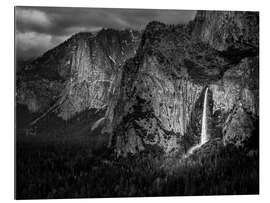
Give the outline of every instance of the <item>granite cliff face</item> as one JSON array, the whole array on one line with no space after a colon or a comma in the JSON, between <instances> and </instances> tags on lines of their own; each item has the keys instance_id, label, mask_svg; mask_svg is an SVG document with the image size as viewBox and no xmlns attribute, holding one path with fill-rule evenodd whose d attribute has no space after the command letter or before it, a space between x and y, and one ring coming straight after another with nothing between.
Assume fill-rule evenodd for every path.
<instances>
[{"instance_id":1,"label":"granite cliff face","mask_svg":"<svg viewBox=\"0 0 270 203\"><path fill-rule=\"evenodd\" d=\"M104 29L95 34L89 33L78 33L54 49L49 51L29 64L21 71L17 74L17 89L16 96L18 104L26 105L31 112L45 112L49 110L55 110L60 118L66 120L78 113L91 108L98 109L104 109L108 106L111 99L115 93L116 89L121 78L122 66L125 60L135 55L136 50L140 39L140 33L131 30L119 31L108 29Z\"/></svg>"},{"instance_id":2,"label":"granite cliff face","mask_svg":"<svg viewBox=\"0 0 270 203\"><path fill-rule=\"evenodd\" d=\"M207 120L211 139L218 138L223 140L224 144L234 144L241 147L255 134L259 113L259 83L258 32L258 13L244 12L219 12L199 11L195 19L187 25L167 25L157 22L149 23L143 34L140 45L136 54L132 59L127 60L123 68L120 90L114 112L114 116L110 124L112 131L112 144L119 155L125 155L147 150L157 150L169 154L180 151L184 153L193 145L199 142L200 136L204 90L208 87Z\"/></svg>"}]
</instances>

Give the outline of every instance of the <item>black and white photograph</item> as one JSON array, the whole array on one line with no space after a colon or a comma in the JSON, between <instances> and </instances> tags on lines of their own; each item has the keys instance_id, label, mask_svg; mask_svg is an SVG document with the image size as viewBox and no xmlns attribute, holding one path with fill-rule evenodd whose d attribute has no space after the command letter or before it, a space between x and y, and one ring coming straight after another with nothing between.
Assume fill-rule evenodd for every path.
<instances>
[{"instance_id":1,"label":"black and white photograph","mask_svg":"<svg viewBox=\"0 0 270 203\"><path fill-rule=\"evenodd\" d=\"M243 10L190 10L75 7L14 6L14 13L15 67L14 71L15 127L14 153L15 169L15 199L59 199L82 198L140 197L233 195L259 195L259 145L260 135L259 125L260 119L259 108L259 30L260 12Z\"/></svg>"}]
</instances>

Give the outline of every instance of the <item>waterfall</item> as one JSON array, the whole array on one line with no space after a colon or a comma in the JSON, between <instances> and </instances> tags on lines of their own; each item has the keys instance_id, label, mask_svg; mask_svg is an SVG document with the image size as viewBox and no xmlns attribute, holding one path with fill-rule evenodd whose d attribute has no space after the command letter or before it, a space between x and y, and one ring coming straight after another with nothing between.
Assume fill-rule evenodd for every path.
<instances>
[{"instance_id":1,"label":"waterfall","mask_svg":"<svg viewBox=\"0 0 270 203\"><path fill-rule=\"evenodd\" d=\"M206 142L208 141L207 130L207 104L208 88L206 88L204 99L203 113L202 117L202 121L201 136L201 143L199 144L203 145Z\"/></svg>"},{"instance_id":2,"label":"waterfall","mask_svg":"<svg viewBox=\"0 0 270 203\"><path fill-rule=\"evenodd\" d=\"M91 128L91 131L93 131L99 126L104 123L105 119L105 117L103 117L101 118L94 123Z\"/></svg>"},{"instance_id":3,"label":"waterfall","mask_svg":"<svg viewBox=\"0 0 270 203\"><path fill-rule=\"evenodd\" d=\"M202 121L201 134L201 138L200 143L190 148L187 154L186 156L185 154L186 158L189 154L192 154L194 150L198 149L199 148L208 141L207 126L207 104L208 92L208 88L206 88L204 98L203 108Z\"/></svg>"}]
</instances>

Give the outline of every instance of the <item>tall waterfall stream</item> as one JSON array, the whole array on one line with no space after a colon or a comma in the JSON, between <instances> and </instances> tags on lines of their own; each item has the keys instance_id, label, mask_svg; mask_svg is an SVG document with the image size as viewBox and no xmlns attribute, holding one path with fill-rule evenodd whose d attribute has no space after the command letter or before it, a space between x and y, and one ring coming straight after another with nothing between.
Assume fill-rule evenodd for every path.
<instances>
[{"instance_id":1,"label":"tall waterfall stream","mask_svg":"<svg viewBox=\"0 0 270 203\"><path fill-rule=\"evenodd\" d=\"M208 88L206 88L204 98L203 110L202 121L201 134L201 138L200 143L190 148L187 154L192 154L194 151L195 150L199 148L208 141L207 124L207 104L208 92Z\"/></svg>"}]
</instances>

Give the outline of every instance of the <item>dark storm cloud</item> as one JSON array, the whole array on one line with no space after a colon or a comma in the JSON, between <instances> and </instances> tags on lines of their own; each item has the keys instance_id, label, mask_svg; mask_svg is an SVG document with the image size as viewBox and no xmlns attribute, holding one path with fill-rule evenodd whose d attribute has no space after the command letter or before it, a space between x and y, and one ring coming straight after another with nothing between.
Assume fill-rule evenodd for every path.
<instances>
[{"instance_id":1,"label":"dark storm cloud","mask_svg":"<svg viewBox=\"0 0 270 203\"><path fill-rule=\"evenodd\" d=\"M15 12L16 28L17 50L18 56L25 58L38 55L61 42L76 32L85 31L91 31L89 32L97 31L104 27L106 28L123 29L129 28L132 29L143 29L148 22L155 20L170 24L186 23L193 18L196 12L195 11L175 10L169 10L125 9L113 9L91 8L71 8L49 7L16 7Z\"/></svg>"}]
</instances>

